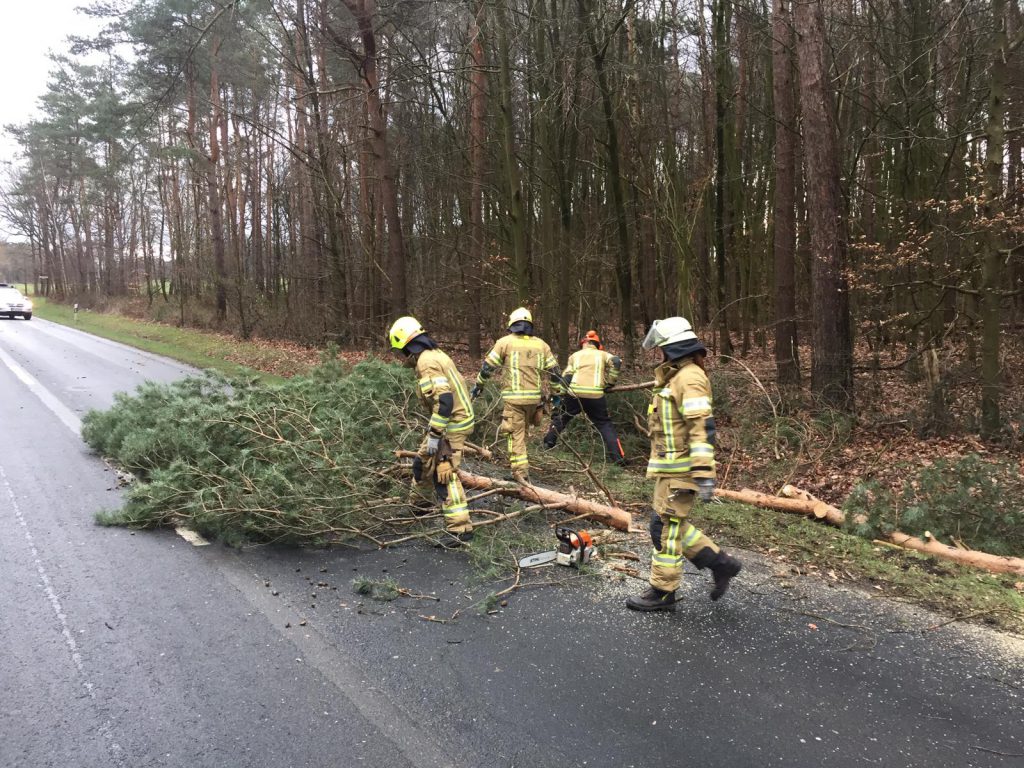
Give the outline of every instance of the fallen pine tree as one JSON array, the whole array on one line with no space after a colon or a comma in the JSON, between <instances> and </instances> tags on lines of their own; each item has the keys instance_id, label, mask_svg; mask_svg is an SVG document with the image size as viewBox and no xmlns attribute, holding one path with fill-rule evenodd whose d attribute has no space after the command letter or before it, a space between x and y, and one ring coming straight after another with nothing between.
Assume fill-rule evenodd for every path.
<instances>
[{"instance_id":1,"label":"fallen pine tree","mask_svg":"<svg viewBox=\"0 0 1024 768\"><path fill-rule=\"evenodd\" d=\"M419 442L422 430L407 371L396 365L371 360L351 368L330 359L310 374L271 388L213 377L142 386L134 395L120 395L111 409L86 415L82 435L93 448L139 479L130 487L124 509L96 516L100 522L138 527L185 526L209 536L238 541L338 544L361 538L383 547L412 537L429 536L431 531L412 533L421 522L407 508L408 483L395 468L393 446ZM561 508L576 516L586 516L623 531L630 529L630 516L626 511L572 494L462 472L466 487L522 499L537 509ZM876 536L890 544L1001 573L1024 574L1024 560L945 544L888 528ZM843 511L790 486L784 492L796 498L781 498L748 490L717 490L717 496L804 515L840 526L846 521ZM490 458L486 448L471 446L481 457Z\"/></svg>"},{"instance_id":2,"label":"fallen pine tree","mask_svg":"<svg viewBox=\"0 0 1024 768\"><path fill-rule=\"evenodd\" d=\"M404 534L418 522L408 509L408 482L394 469L393 446L418 441L422 433L409 372L400 366L372 360L353 366L328 358L308 374L271 386L207 376L165 384L147 383L131 395L119 395L112 409L90 412L83 421L83 437L93 449L136 477L120 510L97 514L98 522L144 528L184 526L210 537L228 541L329 545L362 539L379 543Z\"/></svg>"},{"instance_id":3,"label":"fallen pine tree","mask_svg":"<svg viewBox=\"0 0 1024 768\"><path fill-rule=\"evenodd\" d=\"M915 551L996 573L1007 573L1024 575L1024 558L1001 556L970 549L943 544L927 534L922 539L899 531L892 531L883 541L878 539L878 543ZM716 496L757 506L801 514L839 526L845 525L846 517L843 511L823 501L806 491L787 484L781 491L783 498L747 489L736 491L716 489Z\"/></svg>"},{"instance_id":4,"label":"fallen pine tree","mask_svg":"<svg viewBox=\"0 0 1024 768\"><path fill-rule=\"evenodd\" d=\"M283 542L295 544L332 545L361 539L382 547L413 538L428 538L439 531L439 516L420 517L410 512L408 480L394 463L394 446L416 444L423 434L422 413L412 394L413 379L402 366L370 360L351 367L329 358L308 374L271 387L207 376L166 384L147 383L132 395L120 395L111 409L91 412L84 420L83 436L90 446L135 477L121 510L97 514L98 522L142 528L183 527L231 542ZM629 528L629 513L570 494L468 474L466 485L522 499L530 510L559 508L624 529ZM493 457L486 447L468 443L466 450L486 460ZM480 521L484 526L527 513L511 509L507 514Z\"/></svg>"}]
</instances>

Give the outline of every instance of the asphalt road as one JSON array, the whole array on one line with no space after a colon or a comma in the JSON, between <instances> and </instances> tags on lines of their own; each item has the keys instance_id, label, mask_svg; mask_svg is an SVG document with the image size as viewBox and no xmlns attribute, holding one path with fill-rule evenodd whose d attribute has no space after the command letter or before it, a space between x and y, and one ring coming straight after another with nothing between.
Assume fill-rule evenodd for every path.
<instances>
[{"instance_id":1,"label":"asphalt road","mask_svg":"<svg viewBox=\"0 0 1024 768\"><path fill-rule=\"evenodd\" d=\"M1018 640L953 623L931 630L942 619L895 603L797 577L776 579L779 566L743 552L748 568L725 600L712 605L703 573L686 576L688 598L674 615L636 615L622 608L623 598L643 584L589 576L554 588L537 584L571 575L565 568L545 567L528 575L536 588L516 592L495 614L482 614L472 605L496 586L476 582L463 555L418 547L397 552L252 550L192 546L172 532L138 533L93 525L94 512L121 503L115 476L76 436L79 417L148 379L167 381L189 372L171 362L36 319L0 322L0 710L0 767L12 766L382 766L771 766L1024 766L1024 653ZM394 577L406 589L440 598L372 602L352 593L355 576Z\"/></svg>"}]
</instances>

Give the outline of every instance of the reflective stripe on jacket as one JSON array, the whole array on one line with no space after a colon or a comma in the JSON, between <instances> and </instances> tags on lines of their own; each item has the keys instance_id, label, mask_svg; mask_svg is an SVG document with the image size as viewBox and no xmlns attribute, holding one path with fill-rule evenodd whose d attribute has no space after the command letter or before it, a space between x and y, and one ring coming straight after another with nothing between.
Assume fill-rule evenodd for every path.
<instances>
[{"instance_id":1,"label":"reflective stripe on jacket","mask_svg":"<svg viewBox=\"0 0 1024 768\"><path fill-rule=\"evenodd\" d=\"M656 384L652 402L648 410L648 424L651 440L651 452L647 469L647 477L668 476L688 480L715 476L714 444L715 433L710 382L703 369L689 357L661 365L656 371ZM696 484L692 483L692 490L696 490Z\"/></svg>"},{"instance_id":2,"label":"reflective stripe on jacket","mask_svg":"<svg viewBox=\"0 0 1024 768\"><path fill-rule=\"evenodd\" d=\"M438 349L428 349L419 354L416 364L416 372L418 380L418 392L421 402L431 410L430 428L438 432L462 433L472 431L474 424L474 414L470 397L463 378L448 355ZM452 393L454 404L451 415L447 418L439 413L439 399L443 393Z\"/></svg>"},{"instance_id":3,"label":"reflective stripe on jacket","mask_svg":"<svg viewBox=\"0 0 1024 768\"><path fill-rule=\"evenodd\" d=\"M503 368L501 396L505 402L518 405L530 405L540 403L542 398L544 371L553 371L557 376L557 362L548 344L538 337L510 333L498 340L485 358L485 362L493 368Z\"/></svg>"},{"instance_id":4,"label":"reflective stripe on jacket","mask_svg":"<svg viewBox=\"0 0 1024 768\"><path fill-rule=\"evenodd\" d=\"M586 347L572 354L562 377L570 380L569 389L571 394L578 398L591 399L603 396L605 388L616 382L620 372L621 360L607 352L593 347Z\"/></svg>"}]
</instances>

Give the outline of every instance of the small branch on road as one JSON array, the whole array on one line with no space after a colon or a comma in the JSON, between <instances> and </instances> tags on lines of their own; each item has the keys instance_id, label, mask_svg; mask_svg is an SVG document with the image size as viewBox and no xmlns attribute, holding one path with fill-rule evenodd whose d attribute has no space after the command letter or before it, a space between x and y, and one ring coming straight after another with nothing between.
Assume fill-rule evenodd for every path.
<instances>
[{"instance_id":1,"label":"small branch on road","mask_svg":"<svg viewBox=\"0 0 1024 768\"><path fill-rule=\"evenodd\" d=\"M959 621L964 621L996 613L1001 613L1018 614L1019 612L1010 608L992 608L973 613L955 616L947 620L928 627L922 630L922 633L936 630L940 628Z\"/></svg>"},{"instance_id":2,"label":"small branch on road","mask_svg":"<svg viewBox=\"0 0 1024 768\"><path fill-rule=\"evenodd\" d=\"M440 598L435 596L416 593L404 588L398 588L398 594L405 597L416 599L430 600L440 602Z\"/></svg>"},{"instance_id":3,"label":"small branch on road","mask_svg":"<svg viewBox=\"0 0 1024 768\"><path fill-rule=\"evenodd\" d=\"M991 754L1002 756L1020 757L1024 757L1024 753L1012 753L1004 752L987 748L977 745L972 745L971 748L976 750L985 752Z\"/></svg>"}]
</instances>

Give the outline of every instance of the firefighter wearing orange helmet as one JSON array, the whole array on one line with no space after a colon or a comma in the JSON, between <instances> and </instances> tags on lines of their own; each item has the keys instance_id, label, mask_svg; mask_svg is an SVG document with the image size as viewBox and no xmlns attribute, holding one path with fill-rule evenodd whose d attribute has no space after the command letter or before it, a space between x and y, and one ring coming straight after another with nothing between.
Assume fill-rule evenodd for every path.
<instances>
[{"instance_id":1,"label":"firefighter wearing orange helmet","mask_svg":"<svg viewBox=\"0 0 1024 768\"><path fill-rule=\"evenodd\" d=\"M608 411L605 393L613 388L619 376L621 368L621 358L604 351L600 337L595 330L589 330L580 341L581 349L570 356L567 366L562 374L566 389L565 395L554 400L555 407L551 425L544 439L544 445L549 449L554 448L560 435L574 417L583 412L599 431L605 446L606 459L621 466L626 465L624 453Z\"/></svg>"}]
</instances>

